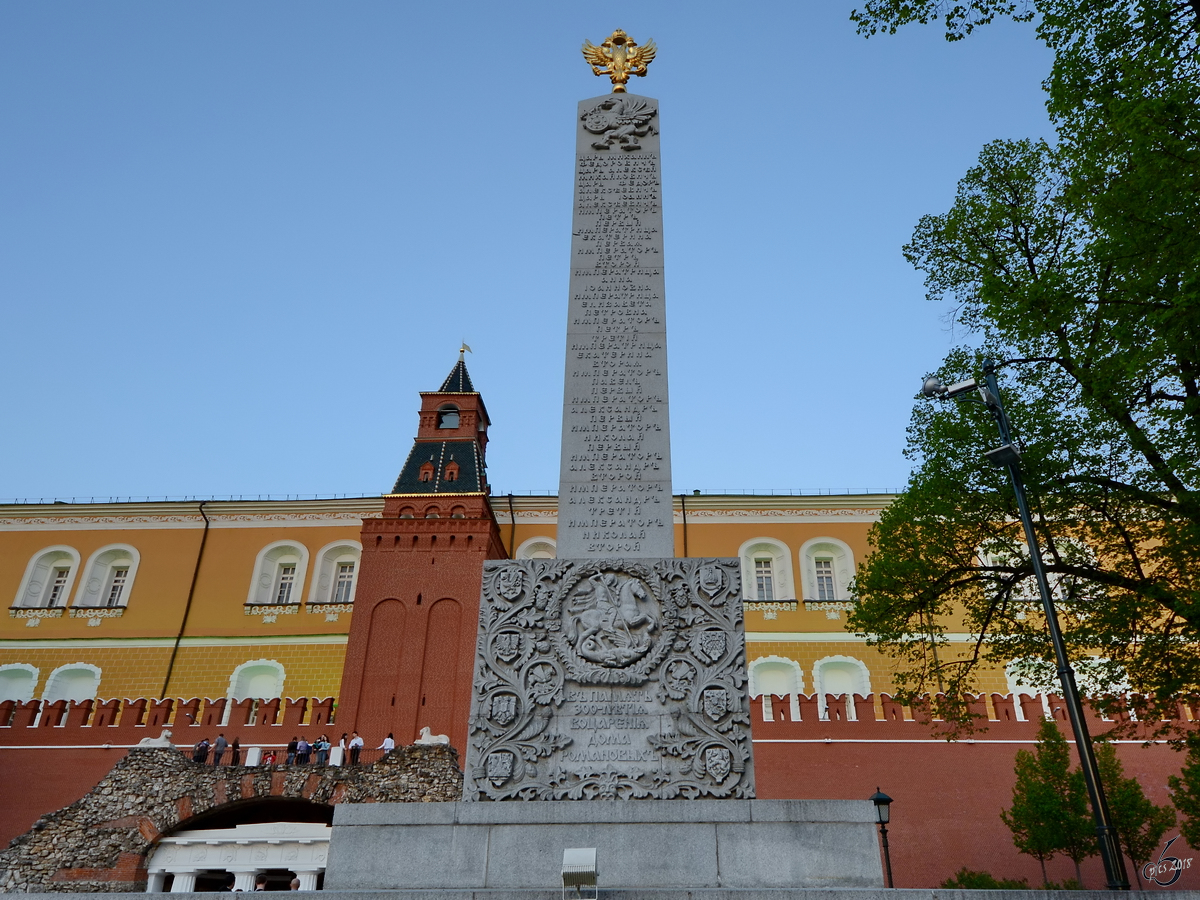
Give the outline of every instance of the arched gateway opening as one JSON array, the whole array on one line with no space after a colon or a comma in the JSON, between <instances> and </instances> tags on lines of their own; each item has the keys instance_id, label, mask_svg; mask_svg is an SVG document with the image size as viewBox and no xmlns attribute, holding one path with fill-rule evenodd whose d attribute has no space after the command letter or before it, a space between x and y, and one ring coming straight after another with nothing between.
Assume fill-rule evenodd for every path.
<instances>
[{"instance_id":1,"label":"arched gateway opening","mask_svg":"<svg viewBox=\"0 0 1200 900\"><path fill-rule=\"evenodd\" d=\"M261 879L266 890L289 890L294 879L302 890L318 890L322 888L334 807L302 799L270 796L232 802L188 818L168 834L164 834L146 856L147 891L165 891L175 893L233 890L252 891Z\"/></svg>"},{"instance_id":2,"label":"arched gateway opening","mask_svg":"<svg viewBox=\"0 0 1200 900\"><path fill-rule=\"evenodd\" d=\"M417 745L397 748L376 762L357 766L295 765L226 766L193 763L181 749L159 745L132 748L94 788L70 806L47 815L0 853L0 892L74 891L87 893L168 890L174 893L224 889L231 873L237 887L251 891L257 874L266 874L269 887L286 888L294 877L309 891L321 887L334 805L342 803L451 801L462 797L462 777L456 752L451 747Z\"/></svg>"}]
</instances>

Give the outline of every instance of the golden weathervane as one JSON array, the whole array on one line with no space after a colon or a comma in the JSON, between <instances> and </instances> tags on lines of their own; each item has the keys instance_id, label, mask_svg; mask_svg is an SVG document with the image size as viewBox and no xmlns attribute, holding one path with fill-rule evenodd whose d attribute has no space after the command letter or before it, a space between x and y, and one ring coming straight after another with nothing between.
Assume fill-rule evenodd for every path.
<instances>
[{"instance_id":1,"label":"golden weathervane","mask_svg":"<svg viewBox=\"0 0 1200 900\"><path fill-rule=\"evenodd\" d=\"M640 46L630 38L623 30L617 29L598 47L587 40L583 42L582 52L586 60L592 67L594 74L598 76L606 74L610 76L614 93L626 92L626 85L630 75L645 76L650 63L655 57L657 48L652 39L648 40L644 46Z\"/></svg>"}]
</instances>

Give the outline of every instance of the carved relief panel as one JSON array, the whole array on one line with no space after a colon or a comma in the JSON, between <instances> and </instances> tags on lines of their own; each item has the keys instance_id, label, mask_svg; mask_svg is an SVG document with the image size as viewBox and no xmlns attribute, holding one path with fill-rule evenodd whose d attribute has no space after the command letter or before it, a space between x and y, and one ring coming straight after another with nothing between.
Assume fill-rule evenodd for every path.
<instances>
[{"instance_id":1,"label":"carved relief panel","mask_svg":"<svg viewBox=\"0 0 1200 900\"><path fill-rule=\"evenodd\" d=\"M668 559L648 560L522 560L485 563L464 792L464 799L593 799L754 797L753 776L738 559Z\"/></svg>"}]
</instances>

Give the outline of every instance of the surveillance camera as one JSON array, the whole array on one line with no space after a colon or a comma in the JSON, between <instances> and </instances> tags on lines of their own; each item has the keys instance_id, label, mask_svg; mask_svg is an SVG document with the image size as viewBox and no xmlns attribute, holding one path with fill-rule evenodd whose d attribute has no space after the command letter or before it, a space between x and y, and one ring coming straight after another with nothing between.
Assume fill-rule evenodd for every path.
<instances>
[{"instance_id":1,"label":"surveillance camera","mask_svg":"<svg viewBox=\"0 0 1200 900\"><path fill-rule=\"evenodd\" d=\"M951 385L942 389L946 398L954 398L960 395L977 389L978 385L975 379L971 378Z\"/></svg>"}]
</instances>

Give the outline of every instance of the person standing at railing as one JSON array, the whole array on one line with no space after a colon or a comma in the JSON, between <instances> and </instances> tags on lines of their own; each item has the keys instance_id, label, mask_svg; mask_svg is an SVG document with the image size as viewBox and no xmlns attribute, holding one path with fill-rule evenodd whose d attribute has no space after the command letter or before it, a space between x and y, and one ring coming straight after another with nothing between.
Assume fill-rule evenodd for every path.
<instances>
[{"instance_id":1,"label":"person standing at railing","mask_svg":"<svg viewBox=\"0 0 1200 900\"><path fill-rule=\"evenodd\" d=\"M307 764L310 758L311 746L302 735L297 743L295 763L302 765Z\"/></svg>"},{"instance_id":2,"label":"person standing at railing","mask_svg":"<svg viewBox=\"0 0 1200 900\"><path fill-rule=\"evenodd\" d=\"M209 742L207 738L203 738L195 745L192 758L193 762L204 764L207 758L210 746Z\"/></svg>"},{"instance_id":3,"label":"person standing at railing","mask_svg":"<svg viewBox=\"0 0 1200 900\"><path fill-rule=\"evenodd\" d=\"M230 746L231 752L231 756L230 765L235 766L240 765L241 759L241 751L239 739L235 737Z\"/></svg>"},{"instance_id":4,"label":"person standing at railing","mask_svg":"<svg viewBox=\"0 0 1200 900\"><path fill-rule=\"evenodd\" d=\"M359 762L359 758L364 745L364 741L355 730L349 742L350 760L351 765L357 765Z\"/></svg>"},{"instance_id":5,"label":"person standing at railing","mask_svg":"<svg viewBox=\"0 0 1200 900\"><path fill-rule=\"evenodd\" d=\"M316 753L316 764L323 766L328 764L329 751L331 746L327 736L322 733L313 746Z\"/></svg>"},{"instance_id":6,"label":"person standing at railing","mask_svg":"<svg viewBox=\"0 0 1200 900\"><path fill-rule=\"evenodd\" d=\"M286 748L287 755L286 758L286 764L290 765L295 763L298 744L298 739L294 736L288 744Z\"/></svg>"},{"instance_id":7,"label":"person standing at railing","mask_svg":"<svg viewBox=\"0 0 1200 900\"><path fill-rule=\"evenodd\" d=\"M212 764L215 766L222 764L223 757L228 745L228 743L223 733L219 733L213 745L213 751Z\"/></svg>"},{"instance_id":8,"label":"person standing at railing","mask_svg":"<svg viewBox=\"0 0 1200 900\"><path fill-rule=\"evenodd\" d=\"M395 748L395 741L392 733L389 732L387 736L377 749L383 750L385 755Z\"/></svg>"}]
</instances>

